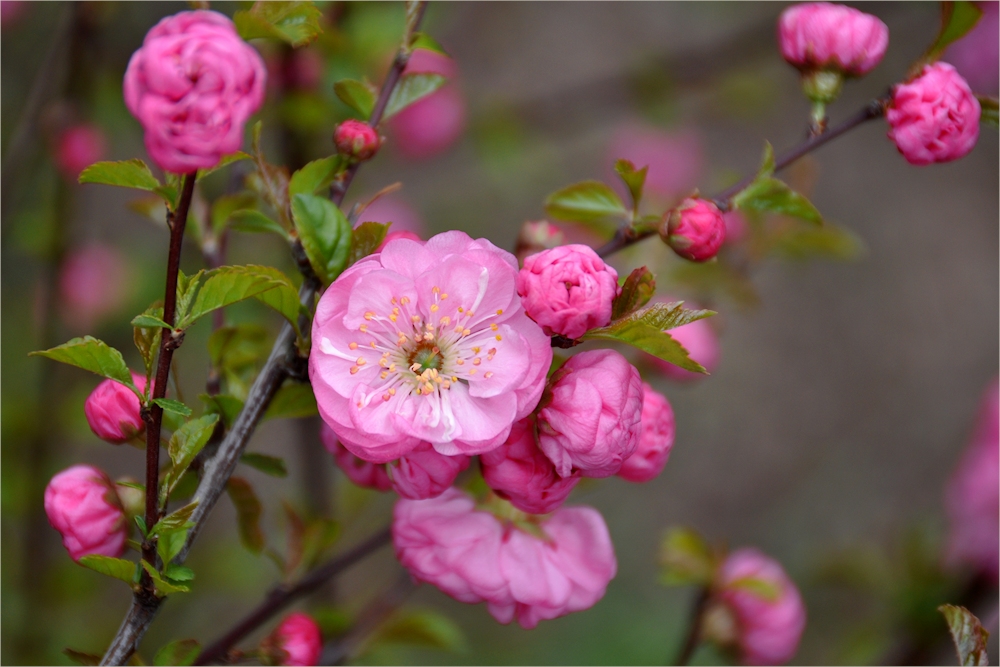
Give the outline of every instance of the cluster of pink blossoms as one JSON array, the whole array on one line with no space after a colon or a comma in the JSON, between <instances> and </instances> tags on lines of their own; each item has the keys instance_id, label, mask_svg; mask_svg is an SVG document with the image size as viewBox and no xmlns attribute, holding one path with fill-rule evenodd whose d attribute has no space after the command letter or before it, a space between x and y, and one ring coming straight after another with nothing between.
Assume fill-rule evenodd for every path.
<instances>
[{"instance_id":1,"label":"cluster of pink blossoms","mask_svg":"<svg viewBox=\"0 0 1000 667\"><path fill-rule=\"evenodd\" d=\"M663 469L674 441L673 413L666 399L641 382L638 371L617 352L598 349L575 354L547 379L553 357L550 336L573 338L611 321L611 303L618 293L617 274L586 246L562 246L529 256L520 272L513 255L460 232L446 232L425 242L399 237L343 273L322 295L314 321L309 373L326 426L322 439L346 475L358 485L399 493L392 529L397 555L414 576L465 602L487 602L490 612L504 624L516 618L524 627L591 606L601 598L617 567L604 519L592 508L561 506L580 478L618 475L635 482L651 480ZM476 456L490 494L483 506L453 485Z\"/></svg>"}]
</instances>

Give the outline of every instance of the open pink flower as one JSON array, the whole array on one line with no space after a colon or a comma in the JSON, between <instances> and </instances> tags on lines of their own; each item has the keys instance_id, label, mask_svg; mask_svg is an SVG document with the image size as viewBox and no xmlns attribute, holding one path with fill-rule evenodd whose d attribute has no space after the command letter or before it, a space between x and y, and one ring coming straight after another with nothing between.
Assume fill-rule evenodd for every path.
<instances>
[{"instance_id":1,"label":"open pink flower","mask_svg":"<svg viewBox=\"0 0 1000 667\"><path fill-rule=\"evenodd\" d=\"M281 623L265 642L265 647L273 646L285 653L278 664L292 666L308 666L317 665L322 651L322 636L319 626L310 615L300 612L295 612L285 617Z\"/></svg>"},{"instance_id":2,"label":"open pink flower","mask_svg":"<svg viewBox=\"0 0 1000 667\"><path fill-rule=\"evenodd\" d=\"M430 442L437 451L448 456L477 454L499 446L507 438L513 422L532 412L541 394L552 356L549 338L525 315L515 289L516 263L512 256L483 239L475 240L459 231L436 235L423 245L408 239L393 239L380 252L353 265L326 290L318 305L313 327L310 375L321 415L349 450L372 462L387 462L405 455L423 441Z\"/></svg>"},{"instance_id":3,"label":"open pink flower","mask_svg":"<svg viewBox=\"0 0 1000 667\"><path fill-rule=\"evenodd\" d=\"M386 466L393 488L401 497L416 500L428 499L438 496L451 486L459 474L469 466L471 459L465 455L446 456L438 452L428 443L424 442L396 461Z\"/></svg>"},{"instance_id":4,"label":"open pink flower","mask_svg":"<svg viewBox=\"0 0 1000 667\"><path fill-rule=\"evenodd\" d=\"M44 506L49 522L62 536L63 544L75 562L88 555L119 556L124 552L127 526L123 509L114 489L114 485L105 473L96 467L85 465L76 465L61 472L52 478L45 491Z\"/></svg>"},{"instance_id":5,"label":"open pink flower","mask_svg":"<svg viewBox=\"0 0 1000 667\"><path fill-rule=\"evenodd\" d=\"M466 603L488 602L488 611L503 624L516 619L524 628L534 628L538 622L589 608L603 597L608 583L615 576L617 564L607 527L598 511L588 507L563 508L537 526L547 539L530 534L488 512L476 510L472 498L453 488L435 499L419 501L399 500L394 508L393 539L397 557L415 579L431 583L453 598Z\"/></svg>"},{"instance_id":6,"label":"open pink flower","mask_svg":"<svg viewBox=\"0 0 1000 667\"><path fill-rule=\"evenodd\" d=\"M887 48L889 35L887 26L879 18L848 6L824 2L812 2L793 5L784 10L779 20L778 35L782 55L789 63L803 71L831 69L853 76L860 76L870 71L880 62Z\"/></svg>"},{"instance_id":7,"label":"open pink flower","mask_svg":"<svg viewBox=\"0 0 1000 667\"><path fill-rule=\"evenodd\" d=\"M141 415L141 407L139 399L132 390L115 380L108 379L103 381L93 390L84 403L84 410L87 421L91 429L98 437L112 444L121 444L138 435L144 430L145 424ZM141 392L145 389L146 381L145 376L132 372L132 381Z\"/></svg>"},{"instance_id":8,"label":"open pink flower","mask_svg":"<svg viewBox=\"0 0 1000 667\"><path fill-rule=\"evenodd\" d=\"M641 420L641 429L638 446L635 452L625 460L617 475L631 482L647 482L660 475L668 459L675 439L675 422L672 407L666 397L652 389L650 385L643 383L643 402Z\"/></svg>"},{"instance_id":9,"label":"open pink flower","mask_svg":"<svg viewBox=\"0 0 1000 667\"><path fill-rule=\"evenodd\" d=\"M719 597L735 616L737 628L737 642L741 650L743 663L750 665L775 665L787 663L795 655L806 621L806 610L797 589L778 562L754 549L744 548L731 553L720 568L716 585ZM750 579L757 580L774 589L775 596L766 595L755 586L740 584Z\"/></svg>"},{"instance_id":10,"label":"open pink flower","mask_svg":"<svg viewBox=\"0 0 1000 667\"><path fill-rule=\"evenodd\" d=\"M430 95L410 105L391 118L388 123L396 144L403 155L412 159L427 159L445 151L460 138L465 129L466 117L466 104L456 82L457 68L453 60L440 54L424 49L415 49L405 70L406 74L428 73L442 75L450 80L447 84Z\"/></svg>"},{"instance_id":11,"label":"open pink flower","mask_svg":"<svg viewBox=\"0 0 1000 667\"><path fill-rule=\"evenodd\" d=\"M350 481L359 486L383 491L387 491L393 486L383 463L372 463L356 456L345 448L339 441L330 427L325 422L321 429L321 438L326 449L332 454L337 465L344 473Z\"/></svg>"},{"instance_id":12,"label":"open pink flower","mask_svg":"<svg viewBox=\"0 0 1000 667\"><path fill-rule=\"evenodd\" d=\"M552 463L539 448L536 439L534 422L530 417L519 421L513 427L510 435L503 445L480 456L482 474L485 482L499 496L507 500L517 509L534 514L546 514L560 507L579 480L579 474L560 478Z\"/></svg>"},{"instance_id":13,"label":"open pink flower","mask_svg":"<svg viewBox=\"0 0 1000 667\"><path fill-rule=\"evenodd\" d=\"M216 166L224 155L237 151L242 144L244 124L262 103L265 92L266 72L264 64L256 50L240 38L232 21L219 12L199 10L181 12L163 19L147 33L142 46L132 55L125 75L123 89L126 106L143 125L146 148L153 160L164 170L179 173L188 173Z\"/></svg>"},{"instance_id":14,"label":"open pink flower","mask_svg":"<svg viewBox=\"0 0 1000 667\"><path fill-rule=\"evenodd\" d=\"M567 477L578 471L585 477L606 477L618 473L624 460L634 453L639 441L643 387L638 371L618 352L604 349L583 352L572 357L551 377L551 387L538 414L538 429L539 447L552 462L560 476Z\"/></svg>"}]
</instances>

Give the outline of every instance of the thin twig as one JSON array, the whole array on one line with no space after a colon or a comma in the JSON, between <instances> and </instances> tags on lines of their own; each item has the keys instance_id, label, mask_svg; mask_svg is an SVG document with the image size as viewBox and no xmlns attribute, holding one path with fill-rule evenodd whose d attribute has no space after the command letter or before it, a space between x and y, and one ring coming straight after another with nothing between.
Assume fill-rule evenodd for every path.
<instances>
[{"instance_id":1,"label":"thin twig","mask_svg":"<svg viewBox=\"0 0 1000 667\"><path fill-rule=\"evenodd\" d=\"M319 665L339 665L361 652L377 630L381 627L417 588L408 572L404 570L397 578L394 584L365 607L348 633L325 645L318 662Z\"/></svg>"},{"instance_id":2,"label":"thin twig","mask_svg":"<svg viewBox=\"0 0 1000 667\"><path fill-rule=\"evenodd\" d=\"M702 587L699 591L691 610L689 630L681 649L676 659L672 664L682 666L689 663L701 639L701 631L705 608L710 598L710 593L708 587Z\"/></svg>"}]
</instances>

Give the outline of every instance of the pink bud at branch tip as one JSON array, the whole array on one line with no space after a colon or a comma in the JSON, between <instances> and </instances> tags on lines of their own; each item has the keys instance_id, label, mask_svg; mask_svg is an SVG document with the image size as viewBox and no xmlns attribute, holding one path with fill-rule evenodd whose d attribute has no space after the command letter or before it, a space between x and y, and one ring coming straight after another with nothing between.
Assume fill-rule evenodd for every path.
<instances>
[{"instance_id":1,"label":"pink bud at branch tip","mask_svg":"<svg viewBox=\"0 0 1000 667\"><path fill-rule=\"evenodd\" d=\"M322 636L319 626L308 614L296 612L287 616L276 629L263 643L262 648L275 662L267 664L275 664L291 666L310 666L318 664L322 648Z\"/></svg>"},{"instance_id":2,"label":"pink bud at branch tip","mask_svg":"<svg viewBox=\"0 0 1000 667\"><path fill-rule=\"evenodd\" d=\"M687 198L679 206L668 213L660 228L660 236L678 255L692 261L701 262L713 259L726 239L726 224L721 212L714 204L707 200L696 198Z\"/></svg>"},{"instance_id":3,"label":"pink bud at branch tip","mask_svg":"<svg viewBox=\"0 0 1000 667\"><path fill-rule=\"evenodd\" d=\"M371 126L364 122L352 119L342 122L336 129L333 136L333 141L339 153L357 161L364 161L374 157L381 145L381 139L376 131Z\"/></svg>"},{"instance_id":4,"label":"pink bud at branch tip","mask_svg":"<svg viewBox=\"0 0 1000 667\"><path fill-rule=\"evenodd\" d=\"M50 523L62 536L63 544L75 562L88 555L117 557L124 553L127 527L124 513L111 481L103 471L88 465L77 465L63 471L52 478L44 493L44 507Z\"/></svg>"}]
</instances>

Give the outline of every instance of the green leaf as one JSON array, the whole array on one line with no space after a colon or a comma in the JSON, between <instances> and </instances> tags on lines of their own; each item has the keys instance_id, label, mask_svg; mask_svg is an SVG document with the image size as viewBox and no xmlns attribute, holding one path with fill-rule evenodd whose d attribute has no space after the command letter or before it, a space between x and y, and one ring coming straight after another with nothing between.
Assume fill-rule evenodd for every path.
<instances>
[{"instance_id":1,"label":"green leaf","mask_svg":"<svg viewBox=\"0 0 1000 667\"><path fill-rule=\"evenodd\" d=\"M153 399L153 403L160 406L164 410L180 415L184 417L188 417L192 415L192 410L182 402L176 400L163 398L159 398L157 399Z\"/></svg>"},{"instance_id":2,"label":"green leaf","mask_svg":"<svg viewBox=\"0 0 1000 667\"><path fill-rule=\"evenodd\" d=\"M100 665L101 656L87 653L68 648L64 648L62 652L65 656L75 663L81 665Z\"/></svg>"},{"instance_id":3,"label":"green leaf","mask_svg":"<svg viewBox=\"0 0 1000 667\"><path fill-rule=\"evenodd\" d=\"M373 87L368 84L349 79L345 79L334 83L334 92L342 102L357 112L362 118L367 119L371 116L376 98L376 92Z\"/></svg>"},{"instance_id":4,"label":"green leaf","mask_svg":"<svg viewBox=\"0 0 1000 667\"><path fill-rule=\"evenodd\" d=\"M320 24L321 12L312 2L302 1L273 1L257 0L249 11L237 11L233 18L240 36L247 40L258 38L272 38L284 41L295 47L304 46L323 32Z\"/></svg>"},{"instance_id":5,"label":"green leaf","mask_svg":"<svg viewBox=\"0 0 1000 667\"><path fill-rule=\"evenodd\" d=\"M133 327L144 328L166 328L170 329L173 328L159 317L149 314L144 313L135 317L131 322Z\"/></svg>"},{"instance_id":6,"label":"green leaf","mask_svg":"<svg viewBox=\"0 0 1000 667\"><path fill-rule=\"evenodd\" d=\"M1000 102L996 96L976 95L981 105L981 115L980 122L996 129L1000 126Z\"/></svg>"},{"instance_id":7,"label":"green leaf","mask_svg":"<svg viewBox=\"0 0 1000 667\"><path fill-rule=\"evenodd\" d=\"M792 190L787 184L775 178L766 176L758 178L732 198L732 206L736 209L777 213L796 217L817 224L822 224L823 220L821 215L808 199Z\"/></svg>"},{"instance_id":8,"label":"green leaf","mask_svg":"<svg viewBox=\"0 0 1000 667\"><path fill-rule=\"evenodd\" d=\"M155 327L141 327L135 326L133 330L133 341L143 360L147 385L147 389L152 376L153 366L160 343L163 328ZM162 314L162 307L155 304L139 317L150 316L158 320Z\"/></svg>"},{"instance_id":9,"label":"green leaf","mask_svg":"<svg viewBox=\"0 0 1000 667\"><path fill-rule=\"evenodd\" d=\"M144 537L148 536L148 532L144 517L137 515L133 517L133 519L140 532L140 534Z\"/></svg>"},{"instance_id":10,"label":"green leaf","mask_svg":"<svg viewBox=\"0 0 1000 667\"><path fill-rule=\"evenodd\" d=\"M230 217L229 228L239 231L253 233L273 233L288 241L292 240L286 230L279 224L259 211L251 209L237 210Z\"/></svg>"},{"instance_id":11,"label":"green leaf","mask_svg":"<svg viewBox=\"0 0 1000 667\"><path fill-rule=\"evenodd\" d=\"M383 626L379 628L371 642L374 645L388 643L458 652L467 651L467 643L459 626L447 616L428 608L417 609L402 610L393 615Z\"/></svg>"},{"instance_id":12,"label":"green leaf","mask_svg":"<svg viewBox=\"0 0 1000 667\"><path fill-rule=\"evenodd\" d=\"M783 231L773 239L773 248L775 252L789 259L800 260L816 257L823 257L845 261L856 260L866 252L866 247L862 239L848 229L831 225L825 225L821 227L804 227L798 225Z\"/></svg>"},{"instance_id":13,"label":"green leaf","mask_svg":"<svg viewBox=\"0 0 1000 667\"><path fill-rule=\"evenodd\" d=\"M257 470L274 477L282 478L287 476L287 470L284 461L280 458L257 453L252 453L248 452L243 454L240 458L241 462Z\"/></svg>"},{"instance_id":14,"label":"green leaf","mask_svg":"<svg viewBox=\"0 0 1000 667\"><path fill-rule=\"evenodd\" d=\"M627 217L628 211L618 196L609 186L597 181L585 181L569 186L550 195L545 202L545 208L548 215L556 219L594 224L599 223L607 223L610 219ZM607 231L607 225L598 226L599 231Z\"/></svg>"},{"instance_id":15,"label":"green leaf","mask_svg":"<svg viewBox=\"0 0 1000 667\"><path fill-rule=\"evenodd\" d=\"M156 544L157 552L165 566L168 565L173 559L182 549L190 529L186 527L184 528L169 530L160 530Z\"/></svg>"},{"instance_id":16,"label":"green leaf","mask_svg":"<svg viewBox=\"0 0 1000 667\"><path fill-rule=\"evenodd\" d=\"M80 558L79 563L84 566L102 574L116 578L131 584L133 581L136 570L136 564L128 560L100 555L88 555Z\"/></svg>"},{"instance_id":17,"label":"green leaf","mask_svg":"<svg viewBox=\"0 0 1000 667\"><path fill-rule=\"evenodd\" d=\"M255 299L281 314L292 326L296 333L300 333L298 320L302 307L297 290L289 277L276 268L267 266L255 266L254 271L262 275L268 276L274 284L273 288L253 295Z\"/></svg>"},{"instance_id":18,"label":"green leaf","mask_svg":"<svg viewBox=\"0 0 1000 667\"><path fill-rule=\"evenodd\" d=\"M655 276L644 266L632 271L623 283L620 294L614 300L612 306L612 321L617 320L633 312L639 308L647 304L655 293Z\"/></svg>"},{"instance_id":19,"label":"green leaf","mask_svg":"<svg viewBox=\"0 0 1000 667\"><path fill-rule=\"evenodd\" d=\"M170 470L166 474L160 490L160 501L162 506L194 459L211 437L218 420L218 414L207 414L199 418L186 422L172 434L167 447L170 458L173 464Z\"/></svg>"},{"instance_id":20,"label":"green leaf","mask_svg":"<svg viewBox=\"0 0 1000 667\"><path fill-rule=\"evenodd\" d=\"M172 564L165 567L164 573L171 581L192 581L195 577L194 571L187 567L175 564Z\"/></svg>"},{"instance_id":21,"label":"green leaf","mask_svg":"<svg viewBox=\"0 0 1000 667\"><path fill-rule=\"evenodd\" d=\"M40 356L81 368L103 377L117 381L131 389L141 398L142 394L133 383L131 375L121 353L100 340L87 336L75 338L63 344L48 350L31 352L28 356Z\"/></svg>"},{"instance_id":22,"label":"green leaf","mask_svg":"<svg viewBox=\"0 0 1000 667\"><path fill-rule=\"evenodd\" d=\"M775 168L775 159L773 147L770 143L766 141L761 162L761 165L758 170L755 180L763 179L773 175Z\"/></svg>"},{"instance_id":23,"label":"green leaf","mask_svg":"<svg viewBox=\"0 0 1000 667\"><path fill-rule=\"evenodd\" d=\"M252 552L258 554L262 551L265 545L265 539L259 524L262 511L262 507L251 485L245 479L237 477L231 477L227 484L227 491L236 509L238 517L238 524L241 541L246 548Z\"/></svg>"},{"instance_id":24,"label":"green leaf","mask_svg":"<svg viewBox=\"0 0 1000 667\"><path fill-rule=\"evenodd\" d=\"M693 530L685 528L673 528L665 534L660 546L661 583L669 586L694 584L701 585L709 585L715 576L716 560L711 549L701 536Z\"/></svg>"},{"instance_id":25,"label":"green leaf","mask_svg":"<svg viewBox=\"0 0 1000 667\"><path fill-rule=\"evenodd\" d=\"M352 265L361 259L373 253L385 239L390 225L374 222L363 222L353 230L350 257L348 265Z\"/></svg>"},{"instance_id":26,"label":"green leaf","mask_svg":"<svg viewBox=\"0 0 1000 667\"><path fill-rule=\"evenodd\" d=\"M607 340L627 343L672 364L693 372L708 373L701 365L689 357L688 351L665 331L714 314L711 310L684 310L679 302L670 304L657 304L638 311L608 326L588 331L581 339L586 340Z\"/></svg>"},{"instance_id":27,"label":"green leaf","mask_svg":"<svg viewBox=\"0 0 1000 667\"><path fill-rule=\"evenodd\" d=\"M636 169L633 163L627 160L621 159L616 161L615 166L615 170L625 184L629 191L633 203L632 207L633 211L637 211L642 197L642 192L648 169L648 166L644 166L640 169Z\"/></svg>"},{"instance_id":28,"label":"green leaf","mask_svg":"<svg viewBox=\"0 0 1000 667\"><path fill-rule=\"evenodd\" d=\"M349 223L341 210L326 198L303 194L297 194L292 199L292 207L293 219L305 252L315 272L324 284L328 284L337 278L346 266L350 253L352 231Z\"/></svg>"},{"instance_id":29,"label":"green leaf","mask_svg":"<svg viewBox=\"0 0 1000 667\"><path fill-rule=\"evenodd\" d=\"M212 203L210 217L212 230L218 236L224 232L234 213L246 209L253 210L257 198L251 192L243 192L237 194L223 195L219 197Z\"/></svg>"},{"instance_id":30,"label":"green leaf","mask_svg":"<svg viewBox=\"0 0 1000 667\"><path fill-rule=\"evenodd\" d=\"M731 581L726 584L727 588L746 591L763 600L773 602L779 599L781 592L780 588L774 583L757 577L742 577Z\"/></svg>"},{"instance_id":31,"label":"green leaf","mask_svg":"<svg viewBox=\"0 0 1000 667\"><path fill-rule=\"evenodd\" d=\"M293 418L311 417L318 414L315 396L310 385L297 383L283 385L275 395L264 414L262 419Z\"/></svg>"},{"instance_id":32,"label":"green leaf","mask_svg":"<svg viewBox=\"0 0 1000 667\"><path fill-rule=\"evenodd\" d=\"M143 559L140 564L150 576L154 583L155 590L158 597L163 597L175 593L190 591L190 586L183 584L168 581L147 562Z\"/></svg>"},{"instance_id":33,"label":"green leaf","mask_svg":"<svg viewBox=\"0 0 1000 667\"><path fill-rule=\"evenodd\" d=\"M292 174L288 187L289 198L299 194L313 195L321 189L328 187L343 170L347 164L346 160L338 154L310 162L300 169Z\"/></svg>"},{"instance_id":34,"label":"green leaf","mask_svg":"<svg viewBox=\"0 0 1000 667\"><path fill-rule=\"evenodd\" d=\"M937 608L945 616L958 656L960 665L967 666L981 666L988 665L987 644L989 633L982 626L978 618L967 609L960 606L945 604Z\"/></svg>"},{"instance_id":35,"label":"green leaf","mask_svg":"<svg viewBox=\"0 0 1000 667\"><path fill-rule=\"evenodd\" d=\"M297 292L288 279L279 271L270 267L248 265L244 266L226 266L208 271L190 309L179 323L177 328L188 328L199 318L215 310L252 297L260 298L261 293L275 289L284 289L287 293L274 302L282 307L278 311L287 316L287 302L294 302L295 309L291 319L297 321L298 303ZM269 301L264 301L269 305L273 304Z\"/></svg>"},{"instance_id":36,"label":"green leaf","mask_svg":"<svg viewBox=\"0 0 1000 667\"><path fill-rule=\"evenodd\" d=\"M201 279L206 272L200 269L197 273L189 277L184 274L183 271L179 271L178 278L177 299L175 323L182 319L184 314L188 313L191 303L201 284ZM184 328L179 326L176 328Z\"/></svg>"},{"instance_id":37,"label":"green leaf","mask_svg":"<svg viewBox=\"0 0 1000 667\"><path fill-rule=\"evenodd\" d=\"M169 643L158 651L153 660L153 665L158 666L168 666L172 665L185 667L191 665L193 665L201 650L200 644L195 639L181 639Z\"/></svg>"},{"instance_id":38,"label":"green leaf","mask_svg":"<svg viewBox=\"0 0 1000 667\"><path fill-rule=\"evenodd\" d=\"M96 183L152 191L156 191L162 185L142 160L135 159L124 161L112 161L98 162L91 165L82 171L79 177L79 183Z\"/></svg>"},{"instance_id":39,"label":"green leaf","mask_svg":"<svg viewBox=\"0 0 1000 667\"><path fill-rule=\"evenodd\" d=\"M193 502L164 517L155 524L152 530L152 535L157 535L163 532L170 532L183 530L192 527L189 520L198 505L198 502Z\"/></svg>"},{"instance_id":40,"label":"green leaf","mask_svg":"<svg viewBox=\"0 0 1000 667\"><path fill-rule=\"evenodd\" d=\"M230 395L222 394L215 395L201 394L198 396L205 402L212 413L221 416L224 425L228 428L230 428L244 406L244 402L238 398Z\"/></svg>"},{"instance_id":41,"label":"green leaf","mask_svg":"<svg viewBox=\"0 0 1000 667\"><path fill-rule=\"evenodd\" d=\"M411 44L411 49L423 49L431 51L450 58L450 54L431 36L423 32L419 32L414 34Z\"/></svg>"},{"instance_id":42,"label":"green leaf","mask_svg":"<svg viewBox=\"0 0 1000 667\"><path fill-rule=\"evenodd\" d=\"M195 178L199 180L236 162L244 160L252 159L252 156L242 151L237 151L223 156L216 166L206 169L199 169Z\"/></svg>"},{"instance_id":43,"label":"green leaf","mask_svg":"<svg viewBox=\"0 0 1000 667\"><path fill-rule=\"evenodd\" d=\"M914 65L910 70L909 74L918 74L924 65L938 60L949 45L955 42L969 32L980 19L982 12L972 1L941 2L941 27L935 40L925 53Z\"/></svg>"},{"instance_id":44,"label":"green leaf","mask_svg":"<svg viewBox=\"0 0 1000 667\"><path fill-rule=\"evenodd\" d=\"M403 74L391 93L383 115L383 121L391 117L417 101L433 93L447 83L447 78L439 74L423 73Z\"/></svg>"}]
</instances>

